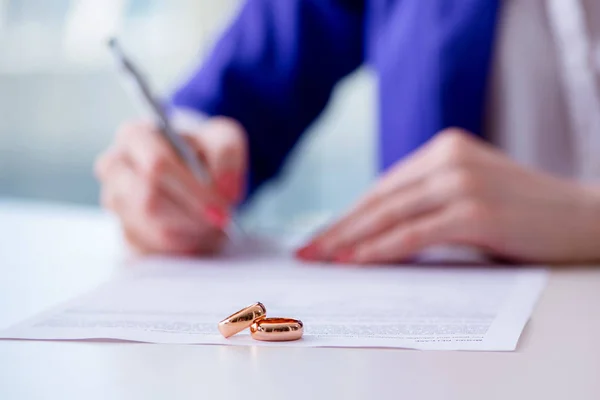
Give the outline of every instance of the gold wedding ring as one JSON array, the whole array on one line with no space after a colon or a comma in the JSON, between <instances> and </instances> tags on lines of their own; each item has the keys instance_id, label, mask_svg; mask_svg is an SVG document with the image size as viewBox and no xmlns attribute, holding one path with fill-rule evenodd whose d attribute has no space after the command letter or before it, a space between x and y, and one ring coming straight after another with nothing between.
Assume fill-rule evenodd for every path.
<instances>
[{"instance_id":1,"label":"gold wedding ring","mask_svg":"<svg viewBox=\"0 0 600 400\"><path fill-rule=\"evenodd\" d=\"M263 341L291 341L300 339L303 334L303 323L299 320L284 318L263 318L253 323L250 327L251 335L253 339Z\"/></svg>"},{"instance_id":2,"label":"gold wedding ring","mask_svg":"<svg viewBox=\"0 0 600 400\"><path fill-rule=\"evenodd\" d=\"M258 302L235 313L221 321L218 325L219 332L227 339L247 328L250 328L252 338L256 340L265 341L291 341L300 339L303 334L303 323L299 320L287 318L266 318L266 308L262 303Z\"/></svg>"},{"instance_id":3,"label":"gold wedding ring","mask_svg":"<svg viewBox=\"0 0 600 400\"><path fill-rule=\"evenodd\" d=\"M254 323L266 317L266 308L261 302L257 302L235 313L218 323L218 328L221 334L226 338L234 335L249 327Z\"/></svg>"}]
</instances>

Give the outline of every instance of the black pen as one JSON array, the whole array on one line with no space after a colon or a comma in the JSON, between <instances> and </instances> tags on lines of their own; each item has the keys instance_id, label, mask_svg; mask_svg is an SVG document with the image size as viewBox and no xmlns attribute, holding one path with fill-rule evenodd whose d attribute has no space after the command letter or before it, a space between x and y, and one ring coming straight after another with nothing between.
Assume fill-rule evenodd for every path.
<instances>
[{"instance_id":1,"label":"black pen","mask_svg":"<svg viewBox=\"0 0 600 400\"><path fill-rule=\"evenodd\" d=\"M149 105L159 126L159 131L177 154L192 172L195 177L201 182L205 184L209 183L211 179L207 169L196 155L193 149L190 148L182 136L177 133L173 127L162 105L153 94L149 85L140 72L126 55L120 46L116 38L111 38L108 42L109 48L123 69L132 79L145 102ZM239 224L234 219L233 221L240 232L243 232Z\"/></svg>"}]
</instances>

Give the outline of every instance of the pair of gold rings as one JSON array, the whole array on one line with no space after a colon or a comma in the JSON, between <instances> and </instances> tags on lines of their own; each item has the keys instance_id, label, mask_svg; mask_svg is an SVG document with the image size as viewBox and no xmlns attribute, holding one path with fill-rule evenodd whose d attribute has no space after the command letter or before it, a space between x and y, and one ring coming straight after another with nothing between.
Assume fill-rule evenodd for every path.
<instances>
[{"instance_id":1,"label":"pair of gold rings","mask_svg":"<svg viewBox=\"0 0 600 400\"><path fill-rule=\"evenodd\" d=\"M262 303L257 302L235 313L218 323L218 328L221 333L226 339L248 328L250 329L252 339L263 341L291 341L300 339L303 334L303 323L299 320L287 318L266 318L266 307Z\"/></svg>"}]
</instances>

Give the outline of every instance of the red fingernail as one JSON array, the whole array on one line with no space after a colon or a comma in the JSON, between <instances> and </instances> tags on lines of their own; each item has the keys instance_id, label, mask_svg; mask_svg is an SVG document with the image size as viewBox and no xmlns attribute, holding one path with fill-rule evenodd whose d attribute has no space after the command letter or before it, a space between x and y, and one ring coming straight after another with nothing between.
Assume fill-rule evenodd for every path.
<instances>
[{"instance_id":1,"label":"red fingernail","mask_svg":"<svg viewBox=\"0 0 600 400\"><path fill-rule=\"evenodd\" d=\"M215 226L219 228L224 229L227 225L229 221L229 217L228 214L220 209L213 206L206 206L204 212L205 210L205 215L208 221Z\"/></svg>"},{"instance_id":2,"label":"red fingernail","mask_svg":"<svg viewBox=\"0 0 600 400\"><path fill-rule=\"evenodd\" d=\"M218 189L223 195L229 199L233 200L237 200L239 194L240 184L240 180L238 174L234 172L226 172L221 175L217 180L217 185Z\"/></svg>"},{"instance_id":3,"label":"red fingernail","mask_svg":"<svg viewBox=\"0 0 600 400\"><path fill-rule=\"evenodd\" d=\"M335 254L334 259L335 262L342 263L349 263L353 262L354 258L354 254L353 250L349 249L346 249L339 251Z\"/></svg>"},{"instance_id":4,"label":"red fingernail","mask_svg":"<svg viewBox=\"0 0 600 400\"><path fill-rule=\"evenodd\" d=\"M296 252L296 256L301 259L307 261L316 261L318 258L318 250L315 244L313 243L312 243L308 245L301 248Z\"/></svg>"}]
</instances>

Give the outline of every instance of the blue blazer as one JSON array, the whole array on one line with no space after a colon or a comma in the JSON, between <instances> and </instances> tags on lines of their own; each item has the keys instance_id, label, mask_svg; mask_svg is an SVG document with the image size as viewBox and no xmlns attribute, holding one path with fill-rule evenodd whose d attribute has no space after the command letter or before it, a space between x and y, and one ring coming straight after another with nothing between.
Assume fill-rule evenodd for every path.
<instances>
[{"instance_id":1,"label":"blue blazer","mask_svg":"<svg viewBox=\"0 0 600 400\"><path fill-rule=\"evenodd\" d=\"M277 174L290 151L301 135L323 110L336 83L361 65L366 63L378 76L379 104L379 150L380 170L385 169L420 146L443 128L457 126L481 135L486 85L499 6L497 0L247 0L238 15L218 42L209 58L173 96L172 105L198 110L209 115L223 115L237 119L247 130L250 155L249 192Z\"/></svg>"}]
</instances>

